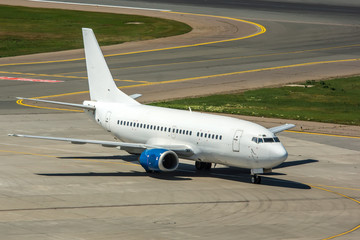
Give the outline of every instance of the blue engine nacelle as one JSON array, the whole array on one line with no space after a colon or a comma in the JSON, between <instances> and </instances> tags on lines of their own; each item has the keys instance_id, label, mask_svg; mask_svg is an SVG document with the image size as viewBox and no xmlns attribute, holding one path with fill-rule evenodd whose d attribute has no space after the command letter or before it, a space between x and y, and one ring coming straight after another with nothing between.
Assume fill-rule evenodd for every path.
<instances>
[{"instance_id":1,"label":"blue engine nacelle","mask_svg":"<svg viewBox=\"0 0 360 240\"><path fill-rule=\"evenodd\" d=\"M142 167L147 171L166 171L168 172L176 170L179 164L179 160L177 155L175 152L165 149L148 149L143 152L140 156L139 160Z\"/></svg>"}]
</instances>

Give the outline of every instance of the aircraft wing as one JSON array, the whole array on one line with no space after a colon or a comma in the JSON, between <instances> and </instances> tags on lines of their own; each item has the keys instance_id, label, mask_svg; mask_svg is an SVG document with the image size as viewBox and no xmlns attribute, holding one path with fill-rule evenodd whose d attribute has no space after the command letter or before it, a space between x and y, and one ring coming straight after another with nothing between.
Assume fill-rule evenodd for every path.
<instances>
[{"instance_id":1,"label":"aircraft wing","mask_svg":"<svg viewBox=\"0 0 360 240\"><path fill-rule=\"evenodd\" d=\"M278 126L271 128L269 128L269 132L270 131L275 134L282 131L295 127L295 125L293 124L286 124L284 125Z\"/></svg>"},{"instance_id":2,"label":"aircraft wing","mask_svg":"<svg viewBox=\"0 0 360 240\"><path fill-rule=\"evenodd\" d=\"M147 149L162 148L174 151L176 153L180 156L184 156L189 157L195 154L192 149L185 145L152 145L137 143L131 143L111 141L91 140L82 139L66 138L57 137L37 136L32 135L14 134L8 134L8 136L19 137L31 138L40 139L60 141L64 141L69 142L73 144L96 144L101 145L104 147L113 147L133 153L140 154Z\"/></svg>"}]
</instances>

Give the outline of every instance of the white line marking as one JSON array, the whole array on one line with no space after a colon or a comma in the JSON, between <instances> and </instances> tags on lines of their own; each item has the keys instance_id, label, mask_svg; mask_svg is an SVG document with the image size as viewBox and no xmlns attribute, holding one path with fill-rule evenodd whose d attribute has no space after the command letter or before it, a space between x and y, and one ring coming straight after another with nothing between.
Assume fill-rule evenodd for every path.
<instances>
[{"instance_id":1,"label":"white line marking","mask_svg":"<svg viewBox=\"0 0 360 240\"><path fill-rule=\"evenodd\" d=\"M34 79L22 78L10 77L0 76L0 79L5 80L9 80L22 81L37 82L54 83L63 82L65 81L57 80L50 80L38 79Z\"/></svg>"},{"instance_id":2,"label":"white line marking","mask_svg":"<svg viewBox=\"0 0 360 240\"><path fill-rule=\"evenodd\" d=\"M166 11L168 12L172 10L161 9L149 8L132 7L124 6L107 5L99 4L82 3L68 2L59 1L43 0L28 0L30 1L37 2L52 3L56 3L74 5L80 5L91 6L104 7L121 8L128 9L141 10L158 11Z\"/></svg>"}]
</instances>

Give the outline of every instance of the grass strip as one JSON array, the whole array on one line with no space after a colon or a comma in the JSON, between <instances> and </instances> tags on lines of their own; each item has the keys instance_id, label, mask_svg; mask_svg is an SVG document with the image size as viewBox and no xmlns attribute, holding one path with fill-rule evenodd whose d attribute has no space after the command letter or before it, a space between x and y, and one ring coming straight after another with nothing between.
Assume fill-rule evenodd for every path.
<instances>
[{"instance_id":1,"label":"grass strip","mask_svg":"<svg viewBox=\"0 0 360 240\"><path fill-rule=\"evenodd\" d=\"M197 111L224 113L255 116L314 121L353 125L360 125L360 77L339 78L325 81L308 81L300 86L286 86L278 88L267 88L247 91L242 93L221 95L216 95L204 97L183 99L179 100L155 103L151 105L181 109L188 109L188 106Z\"/></svg>"},{"instance_id":2,"label":"grass strip","mask_svg":"<svg viewBox=\"0 0 360 240\"><path fill-rule=\"evenodd\" d=\"M29 54L83 48L81 32L82 27L92 28L96 34L100 45L108 45L117 44L130 41L136 41L152 39L177 35L187 33L193 29L189 26L180 22L158 18L148 17L143 16L79 11L51 9L35 8L0 5L0 57L5 57Z\"/></svg>"}]
</instances>

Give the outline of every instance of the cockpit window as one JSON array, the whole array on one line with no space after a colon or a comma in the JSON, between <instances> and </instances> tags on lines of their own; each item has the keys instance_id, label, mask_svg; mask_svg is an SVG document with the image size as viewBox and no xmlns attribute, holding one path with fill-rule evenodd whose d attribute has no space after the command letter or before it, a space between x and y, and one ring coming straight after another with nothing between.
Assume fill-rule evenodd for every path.
<instances>
[{"instance_id":1,"label":"cockpit window","mask_svg":"<svg viewBox=\"0 0 360 240\"><path fill-rule=\"evenodd\" d=\"M272 138L264 138L264 141L265 143L274 142L274 139Z\"/></svg>"},{"instance_id":2,"label":"cockpit window","mask_svg":"<svg viewBox=\"0 0 360 240\"><path fill-rule=\"evenodd\" d=\"M253 137L252 140L253 142L258 143L267 143L280 142L279 138L278 137L270 138L261 138Z\"/></svg>"}]
</instances>

